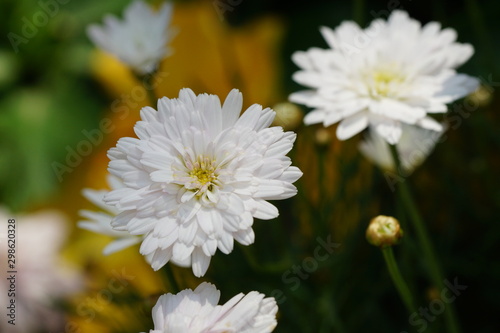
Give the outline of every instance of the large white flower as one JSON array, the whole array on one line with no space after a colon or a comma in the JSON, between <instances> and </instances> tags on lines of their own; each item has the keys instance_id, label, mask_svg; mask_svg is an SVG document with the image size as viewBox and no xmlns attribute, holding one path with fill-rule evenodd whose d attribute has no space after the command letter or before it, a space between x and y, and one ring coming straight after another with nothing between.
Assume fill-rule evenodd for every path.
<instances>
[{"instance_id":1,"label":"large white flower","mask_svg":"<svg viewBox=\"0 0 500 333\"><path fill-rule=\"evenodd\" d=\"M178 99L161 98L158 103L158 111L148 107L141 109L141 120L135 125L135 132L139 138L121 138L116 147L109 150L109 171L123 181L126 187L114 190L105 196L105 201L122 212L111 223L116 230L125 230L135 235L146 235L140 250L143 255L151 256L153 269L157 270L170 261L180 265L191 265L195 276L204 275L217 248L227 254L233 250L233 238L245 246L254 243L253 218L270 219L278 216L278 209L266 201L290 198L297 193L293 184L302 174L298 168L291 166L291 160L286 155L292 148L296 135L292 132L284 132L281 127L268 127L276 116L274 111L256 104L248 108L241 117L242 95L236 89L230 92L222 107L218 96L203 94L197 96L189 89L181 89Z\"/></svg>"},{"instance_id":2,"label":"large white flower","mask_svg":"<svg viewBox=\"0 0 500 333\"><path fill-rule=\"evenodd\" d=\"M457 36L453 29L442 30L439 23L431 22L422 27L419 22L408 17L406 12L397 10L392 12L387 21L378 18L372 22L369 27L363 30L354 22L344 22L334 30L323 26L320 31L331 49L312 48L306 52L297 52L293 54L293 61L302 69L293 75L295 81L313 89L292 93L289 100L314 108L304 119L306 124L322 123L329 126L340 121L337 131L338 138L342 140L350 138L369 126L375 130L391 144L398 142L401 135L401 122L437 131L442 130L441 125L427 114L447 112L446 104L465 96L478 86L478 80L463 74L457 74L455 69L469 59L473 53L473 46L455 42Z\"/></svg>"},{"instance_id":3,"label":"large white flower","mask_svg":"<svg viewBox=\"0 0 500 333\"><path fill-rule=\"evenodd\" d=\"M416 168L425 161L427 157L433 150L436 144L438 143L443 132L424 129L419 127L402 124L402 135L396 147L403 170L395 170L394 162L388 143L377 132L372 130L368 131L366 138L359 144L359 148L363 155L383 169L390 171L405 172L405 174L410 174Z\"/></svg>"},{"instance_id":4,"label":"large white flower","mask_svg":"<svg viewBox=\"0 0 500 333\"><path fill-rule=\"evenodd\" d=\"M159 62L165 57L169 55L171 51L167 44L174 34L174 31L168 29L173 7L171 3L164 3L156 13L149 5L142 1L135 1L124 11L124 20L122 21L111 15L107 15L104 19L104 26L99 26L94 24L89 26L87 32L90 39L100 48L114 55L122 61L133 68L138 74L145 74L153 72L157 67Z\"/></svg>"},{"instance_id":5,"label":"large white flower","mask_svg":"<svg viewBox=\"0 0 500 333\"><path fill-rule=\"evenodd\" d=\"M116 208L105 204L103 201L104 196L110 191L108 190L96 190L87 188L82 191L83 196L92 203L101 209L100 211L81 210L78 214L87 220L78 221L78 227L100 234L109 236L114 238L116 238L103 249L103 254L108 255L124 249L133 245L140 243L142 239L141 237L132 235L125 231L119 231L112 228L111 223L112 219L120 213ZM107 179L111 189L117 189L122 188L125 186L115 177L110 175Z\"/></svg>"},{"instance_id":6,"label":"large white flower","mask_svg":"<svg viewBox=\"0 0 500 333\"><path fill-rule=\"evenodd\" d=\"M245 295L241 293L235 296L223 305L217 305L220 297L220 291L212 284L203 282L193 291L189 289L184 290L175 295L170 294L162 295L152 310L154 329L149 333L218 333L227 332L250 333L263 333L272 332L277 325L276 316L278 309L275 298L265 298L263 294L253 291Z\"/></svg>"}]
</instances>

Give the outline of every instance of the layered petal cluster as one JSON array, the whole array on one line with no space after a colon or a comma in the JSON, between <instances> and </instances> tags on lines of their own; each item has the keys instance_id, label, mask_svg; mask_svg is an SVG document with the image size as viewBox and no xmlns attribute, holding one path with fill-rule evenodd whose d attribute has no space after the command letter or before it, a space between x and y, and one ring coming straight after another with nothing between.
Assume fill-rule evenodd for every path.
<instances>
[{"instance_id":1,"label":"layered petal cluster","mask_svg":"<svg viewBox=\"0 0 500 333\"><path fill-rule=\"evenodd\" d=\"M151 257L153 269L157 270L170 261L181 266L191 266L196 277L204 275L217 248L226 255L232 251L234 239L245 246L254 243L253 218L268 220L278 216L278 209L266 201L290 198L296 194L294 183L303 173L291 164L291 160L286 155L292 148L296 135L292 132L284 132L281 127L269 127L275 116L274 111L256 104L251 106L240 116L242 105L242 94L236 90L231 90L222 107L218 96L203 94L196 96L190 89L181 89L178 99L161 98L158 102L158 112L149 106L141 110L141 120L135 125L136 138L121 138L116 147L109 150L109 171L123 181L126 187L112 191L104 197L105 202L115 207L120 213L112 222L114 229L145 236L140 249L141 254Z\"/></svg>"},{"instance_id":2,"label":"layered petal cluster","mask_svg":"<svg viewBox=\"0 0 500 333\"><path fill-rule=\"evenodd\" d=\"M104 197L110 190L96 190L87 188L82 191L84 197L93 204L101 209L100 211L80 210L79 215L87 220L78 221L78 227L100 234L116 238L103 249L103 254L108 255L124 249L141 242L142 238L141 237L132 235L125 231L118 231L113 229L111 225L112 219L119 214L119 211L115 208L104 203L103 200ZM125 187L120 180L113 176L108 176L108 184L111 189L117 189Z\"/></svg>"},{"instance_id":3,"label":"layered petal cluster","mask_svg":"<svg viewBox=\"0 0 500 333\"><path fill-rule=\"evenodd\" d=\"M402 134L400 140L396 145L396 149L399 155L401 166L408 175L416 168L423 163L428 156L433 150L436 144L440 141L443 131L439 131L429 130L414 126L402 124ZM369 130L364 140L359 144L359 148L363 155L384 170L395 171L395 167L392 155L389 147L383 137L379 135L376 131Z\"/></svg>"},{"instance_id":4,"label":"layered petal cluster","mask_svg":"<svg viewBox=\"0 0 500 333\"><path fill-rule=\"evenodd\" d=\"M323 26L320 31L331 49L312 48L306 52L297 52L293 54L293 60L301 69L292 76L295 81L311 89L290 94L290 100L314 108L304 119L306 124L323 123L326 127L338 122L337 135L339 139L344 140L350 138L368 127L372 128L388 142L392 144L398 142L402 132L401 124L404 123L438 131L442 129L441 125L427 114L446 113L448 103L465 96L477 88L478 80L463 74L458 74L455 69L469 59L474 52L472 45L456 43L457 33L452 29L442 29L439 23L431 22L423 26L403 11L397 10L392 12L388 20L376 19L364 30L352 21L344 22L334 30Z\"/></svg>"},{"instance_id":5,"label":"layered petal cluster","mask_svg":"<svg viewBox=\"0 0 500 333\"><path fill-rule=\"evenodd\" d=\"M158 11L154 11L149 5L139 0L134 2L125 9L123 22L112 15L105 16L103 26L93 24L88 27L87 33L92 42L105 51L114 55L124 63L128 65L138 73L143 75L155 71L160 61L171 53L168 43L175 33L173 30L168 28L173 10L172 3L163 3Z\"/></svg>"},{"instance_id":6,"label":"layered petal cluster","mask_svg":"<svg viewBox=\"0 0 500 333\"><path fill-rule=\"evenodd\" d=\"M162 295L152 310L154 329L149 333L214 333L227 332L250 333L263 333L272 332L277 325L276 316L278 308L274 297L266 298L263 294L253 291L245 295L241 293L235 296L223 305L218 305L220 293L215 286L209 283L203 282L195 290L187 289L182 291L175 295L170 294Z\"/></svg>"}]
</instances>

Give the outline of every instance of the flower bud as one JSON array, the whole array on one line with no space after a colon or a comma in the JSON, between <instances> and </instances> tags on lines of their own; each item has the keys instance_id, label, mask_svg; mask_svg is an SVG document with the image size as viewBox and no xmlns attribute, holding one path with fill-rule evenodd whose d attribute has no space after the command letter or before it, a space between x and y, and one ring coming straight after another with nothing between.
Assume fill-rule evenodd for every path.
<instances>
[{"instance_id":1,"label":"flower bud","mask_svg":"<svg viewBox=\"0 0 500 333\"><path fill-rule=\"evenodd\" d=\"M382 247L395 245L403 235L403 231L400 227L399 221L393 217L380 215L371 220L366 232L366 237L369 243L376 246Z\"/></svg>"},{"instance_id":2,"label":"flower bud","mask_svg":"<svg viewBox=\"0 0 500 333\"><path fill-rule=\"evenodd\" d=\"M476 105L480 107L484 107L490 104L493 98L493 96L490 89L492 89L482 85L480 85L475 91L468 95L466 99L472 104Z\"/></svg>"},{"instance_id":3,"label":"flower bud","mask_svg":"<svg viewBox=\"0 0 500 333\"><path fill-rule=\"evenodd\" d=\"M277 104L273 106L273 110L276 112L276 116L274 120L273 125L280 126L286 131L294 130L301 125L303 118L303 113L301 109L297 105L287 102L283 102Z\"/></svg>"},{"instance_id":4,"label":"flower bud","mask_svg":"<svg viewBox=\"0 0 500 333\"><path fill-rule=\"evenodd\" d=\"M320 146L324 146L328 145L331 141L332 138L329 130L323 127L321 127L317 129L315 133L315 140L316 144Z\"/></svg>"}]
</instances>

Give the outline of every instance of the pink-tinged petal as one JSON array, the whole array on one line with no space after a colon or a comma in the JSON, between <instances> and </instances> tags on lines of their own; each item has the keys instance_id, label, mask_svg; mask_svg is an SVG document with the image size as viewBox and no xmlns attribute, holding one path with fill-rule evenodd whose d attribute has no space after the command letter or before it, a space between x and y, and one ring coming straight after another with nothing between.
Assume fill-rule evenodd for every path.
<instances>
[{"instance_id":1,"label":"pink-tinged petal","mask_svg":"<svg viewBox=\"0 0 500 333\"><path fill-rule=\"evenodd\" d=\"M187 289L181 291L174 295L169 293L161 296L152 311L154 329L149 332L169 332L174 333L197 332L211 332L215 333L230 332L253 333L267 333L272 332L276 325L276 316L278 309L275 299L271 297L267 298L262 294L252 290L246 296L242 293L238 294L222 305L217 305L220 298L220 293L211 283L202 282L195 290Z\"/></svg>"}]
</instances>

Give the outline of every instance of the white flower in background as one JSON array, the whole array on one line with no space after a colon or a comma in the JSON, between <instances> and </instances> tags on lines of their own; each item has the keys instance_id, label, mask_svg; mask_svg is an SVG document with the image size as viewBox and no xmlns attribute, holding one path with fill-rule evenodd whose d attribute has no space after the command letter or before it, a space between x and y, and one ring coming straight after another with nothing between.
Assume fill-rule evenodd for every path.
<instances>
[{"instance_id":1,"label":"white flower in background","mask_svg":"<svg viewBox=\"0 0 500 333\"><path fill-rule=\"evenodd\" d=\"M100 234L112 237L117 239L106 246L103 251L103 254L108 255L124 249L141 242L142 238L141 237L132 235L125 231L118 231L113 229L111 225L112 219L120 212L115 208L105 204L103 200L104 197L110 190L102 190L84 189L82 192L83 196L92 203L101 209L101 211L80 210L79 215L88 220L78 221L78 227ZM107 180L110 187L110 189L117 189L125 187L116 177L109 175Z\"/></svg>"},{"instance_id":2,"label":"white flower in background","mask_svg":"<svg viewBox=\"0 0 500 333\"><path fill-rule=\"evenodd\" d=\"M121 138L116 147L109 150L109 171L122 180L126 187L114 190L105 196L104 201L122 211L111 223L116 230L125 230L134 235L146 235L139 251L144 255L151 256L153 269L157 270L170 261L178 265L191 266L196 277L204 275L217 248L225 254L232 252L234 239L245 246L254 243L253 218L270 219L279 216L277 208L266 201L290 198L296 194L294 183L303 173L291 164L291 160L286 155L292 148L296 135L292 132L284 132L281 127L269 127L276 113L272 110L255 104L248 108L241 117L242 95L238 90L231 90L222 107L218 96L203 94L196 96L191 89L181 89L178 99L161 98L158 102L158 111L148 106L141 110L141 120L135 125L135 132L139 138Z\"/></svg>"},{"instance_id":3,"label":"white flower in background","mask_svg":"<svg viewBox=\"0 0 500 333\"><path fill-rule=\"evenodd\" d=\"M419 127L403 124L402 127L402 134L400 139L396 146L401 163L402 168L409 174L416 168L425 161L427 157L432 151L439 140L443 132L424 129ZM384 170L395 171L395 167L392 155L389 146L383 137L379 135L376 131L371 130L366 133L365 139L359 144L359 148L363 155Z\"/></svg>"},{"instance_id":4,"label":"white flower in background","mask_svg":"<svg viewBox=\"0 0 500 333\"><path fill-rule=\"evenodd\" d=\"M388 142L392 144L398 142L402 131L401 124L404 123L438 131L442 129L441 125L427 114L447 112L446 104L465 96L476 89L478 82L475 78L462 74L457 74L455 68L467 61L474 52L472 46L455 42L457 35L453 29L442 29L439 23L431 22L422 27L418 21L410 18L405 11L395 10L386 21L377 18L364 31L354 22L344 22L334 30L323 26L320 31L331 49L312 48L306 52L297 52L293 54L293 60L301 69L292 76L295 81L312 89L293 93L290 97L291 101L305 105L314 109L303 119L306 124L322 123L327 127L338 122L337 135L340 140L348 139L368 127L372 128Z\"/></svg>"},{"instance_id":5,"label":"white flower in background","mask_svg":"<svg viewBox=\"0 0 500 333\"><path fill-rule=\"evenodd\" d=\"M158 11L154 11L149 5L142 1L135 1L125 9L123 22L111 15L107 15L104 19L104 26L100 26L93 24L88 27L87 33L92 42L105 51L112 54L131 67L138 73L142 75L155 71L160 61L165 57L171 54L171 50L167 44L176 32L168 29L172 13L173 7L171 3L164 2Z\"/></svg>"},{"instance_id":6,"label":"white flower in background","mask_svg":"<svg viewBox=\"0 0 500 333\"><path fill-rule=\"evenodd\" d=\"M65 315L57 305L62 300L80 291L83 285L83 280L76 268L62 258L61 250L69 235L67 218L60 212L55 210L45 210L29 214L13 214L0 207L0 218L3 230L0 230L0 260L2 271L2 277L0 281L0 294L3 298L2 305L0 309L0 332L22 333L43 332L61 332L65 330L66 320ZM7 270L7 264L14 264L13 268L8 269L16 271L15 276L15 308L16 316L15 325L9 324L8 309L10 282L7 278L11 275ZM15 227L16 237L15 243L7 243L7 219L16 219ZM15 262L8 262L8 245L15 245Z\"/></svg>"},{"instance_id":7,"label":"white flower in background","mask_svg":"<svg viewBox=\"0 0 500 333\"><path fill-rule=\"evenodd\" d=\"M217 305L220 297L220 291L212 284L203 282L193 291L189 289L184 290L175 295L170 294L162 295L152 310L154 325L154 330L150 330L150 333L161 333L165 332L178 333L214 333L227 332L250 333L263 333L272 332L277 325L276 316L278 309L275 298L265 298L263 294L253 291L245 295L241 293L235 296L223 305Z\"/></svg>"}]
</instances>

